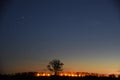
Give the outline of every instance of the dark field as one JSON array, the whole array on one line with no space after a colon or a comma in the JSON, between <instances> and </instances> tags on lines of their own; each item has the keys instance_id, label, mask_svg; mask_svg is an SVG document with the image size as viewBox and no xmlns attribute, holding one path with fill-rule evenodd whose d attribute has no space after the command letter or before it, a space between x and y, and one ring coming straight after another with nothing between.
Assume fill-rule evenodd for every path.
<instances>
[{"instance_id":1,"label":"dark field","mask_svg":"<svg viewBox=\"0 0 120 80\"><path fill-rule=\"evenodd\" d=\"M50 77L43 76L37 77L31 73L32 74L22 74L8 75L0 75L0 80L120 80L120 77L116 78L115 76L103 77L92 76L78 77L72 77L58 76L48 76Z\"/></svg>"}]
</instances>

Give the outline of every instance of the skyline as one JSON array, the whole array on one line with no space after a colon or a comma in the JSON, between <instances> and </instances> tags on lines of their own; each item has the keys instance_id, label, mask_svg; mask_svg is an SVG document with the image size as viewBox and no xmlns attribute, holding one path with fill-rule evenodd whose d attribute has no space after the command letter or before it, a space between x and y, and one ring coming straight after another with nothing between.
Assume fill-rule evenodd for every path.
<instances>
[{"instance_id":1,"label":"skyline","mask_svg":"<svg viewBox=\"0 0 120 80\"><path fill-rule=\"evenodd\" d=\"M120 71L120 57L119 59L120 53L120 19L120 15L117 7L115 3L111 0L84 0L78 1L80 0L62 0L58 1L54 0L48 1L50 0L35 0L37 1L29 0L25 0L27 1L22 0L18 1L12 0L4 6L4 10L2 15L2 21L0 35L1 39L0 40L0 54L1 52L0 59L0 73L25 72L23 71L47 71L46 67L50 60L54 59L58 59L62 61L65 65L64 66L64 71L79 72L87 72L108 73L112 73Z\"/></svg>"}]
</instances>

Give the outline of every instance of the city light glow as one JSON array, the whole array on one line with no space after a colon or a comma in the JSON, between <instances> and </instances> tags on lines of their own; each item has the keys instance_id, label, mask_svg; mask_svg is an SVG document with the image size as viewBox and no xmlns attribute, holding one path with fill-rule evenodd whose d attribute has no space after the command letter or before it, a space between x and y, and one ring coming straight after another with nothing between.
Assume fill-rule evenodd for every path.
<instances>
[{"instance_id":1,"label":"city light glow","mask_svg":"<svg viewBox=\"0 0 120 80\"><path fill-rule=\"evenodd\" d=\"M38 73L35 75L39 77L40 76L51 76L51 74L49 73Z\"/></svg>"},{"instance_id":2,"label":"city light glow","mask_svg":"<svg viewBox=\"0 0 120 80\"><path fill-rule=\"evenodd\" d=\"M104 76L105 77L110 77L108 76L112 74L103 74L95 73L81 72L62 72L58 73L59 76L63 76L74 77L78 77L91 76L95 76L100 77ZM45 72L39 72L35 75L39 77L42 76L49 76L53 75L53 73ZM114 74L116 78L117 77L118 77L119 74Z\"/></svg>"}]
</instances>

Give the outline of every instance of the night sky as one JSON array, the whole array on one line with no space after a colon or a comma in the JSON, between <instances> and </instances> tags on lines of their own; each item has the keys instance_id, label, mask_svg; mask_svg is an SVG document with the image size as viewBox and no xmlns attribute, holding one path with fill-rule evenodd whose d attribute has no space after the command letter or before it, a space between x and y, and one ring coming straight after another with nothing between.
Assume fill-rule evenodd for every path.
<instances>
[{"instance_id":1,"label":"night sky","mask_svg":"<svg viewBox=\"0 0 120 80\"><path fill-rule=\"evenodd\" d=\"M112 73L116 72L120 70L120 15L118 9L114 2L111 0L12 0L7 2L3 8L1 16L2 18L2 22L0 25L0 62L0 72L3 73L25 72L28 71L48 71L46 67L50 60L57 59L61 60L64 64L64 71L90 72L105 73Z\"/></svg>"}]
</instances>

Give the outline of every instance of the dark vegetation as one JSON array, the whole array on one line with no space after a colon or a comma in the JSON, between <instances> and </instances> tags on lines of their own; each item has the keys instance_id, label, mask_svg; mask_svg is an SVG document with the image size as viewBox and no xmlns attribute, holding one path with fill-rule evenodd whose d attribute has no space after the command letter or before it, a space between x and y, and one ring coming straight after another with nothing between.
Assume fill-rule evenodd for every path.
<instances>
[{"instance_id":1,"label":"dark vegetation","mask_svg":"<svg viewBox=\"0 0 120 80\"><path fill-rule=\"evenodd\" d=\"M103 77L92 76L78 77L74 77L60 76L48 76L50 77L45 76L41 76L37 77L35 74L37 73L35 72L25 72L23 73L9 74L0 74L0 80L120 80L120 77L116 78L115 76Z\"/></svg>"}]
</instances>

